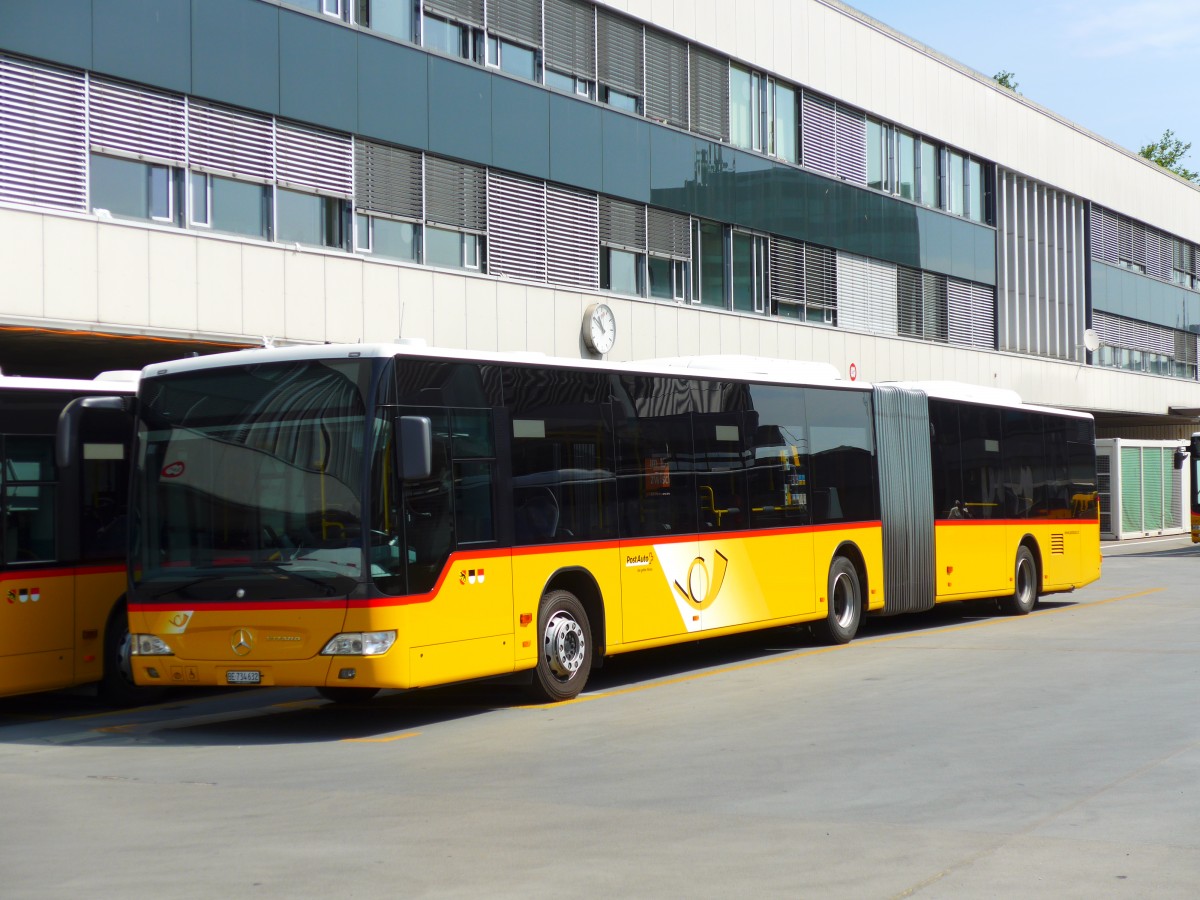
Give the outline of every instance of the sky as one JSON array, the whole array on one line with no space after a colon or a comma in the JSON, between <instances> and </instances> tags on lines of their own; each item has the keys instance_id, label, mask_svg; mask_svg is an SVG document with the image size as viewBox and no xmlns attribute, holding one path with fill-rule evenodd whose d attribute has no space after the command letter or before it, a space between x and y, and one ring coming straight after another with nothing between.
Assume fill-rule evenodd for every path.
<instances>
[{"instance_id":1,"label":"sky","mask_svg":"<svg viewBox=\"0 0 1200 900\"><path fill-rule=\"evenodd\" d=\"M843 0L851 6L988 77L1003 71L1012 72L1020 94L1132 152L1158 140L1168 128L1181 140L1195 144L1183 162L1190 169L1200 168L1200 119L1196 115L1200 91L1200 0L986 0Z\"/></svg>"}]
</instances>

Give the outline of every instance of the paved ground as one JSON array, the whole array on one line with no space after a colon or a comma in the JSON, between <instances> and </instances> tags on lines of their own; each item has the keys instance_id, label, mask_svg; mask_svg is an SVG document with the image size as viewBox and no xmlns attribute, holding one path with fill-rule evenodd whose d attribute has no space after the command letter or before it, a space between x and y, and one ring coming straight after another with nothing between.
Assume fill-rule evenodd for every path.
<instances>
[{"instance_id":1,"label":"paved ground","mask_svg":"<svg viewBox=\"0 0 1200 900\"><path fill-rule=\"evenodd\" d=\"M865 634L847 648L822 648L793 633L774 633L634 655L610 662L577 703L528 707L510 689L487 685L382 697L358 708L337 708L304 690L190 693L155 707L111 713L68 694L0 701L0 889L2 897L731 897L1195 897L1200 888L1200 556L1185 539L1108 546L1102 581L1074 595L1047 598L1033 616L1007 619L982 606L944 608L922 616L869 622Z\"/></svg>"}]
</instances>

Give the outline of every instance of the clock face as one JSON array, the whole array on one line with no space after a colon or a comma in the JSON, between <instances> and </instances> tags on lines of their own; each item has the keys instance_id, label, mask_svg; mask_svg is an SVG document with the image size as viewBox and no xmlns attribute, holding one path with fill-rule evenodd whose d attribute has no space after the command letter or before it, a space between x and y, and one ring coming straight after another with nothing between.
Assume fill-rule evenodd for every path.
<instances>
[{"instance_id":1,"label":"clock face","mask_svg":"<svg viewBox=\"0 0 1200 900\"><path fill-rule=\"evenodd\" d=\"M593 351L602 354L608 353L615 343L616 331L615 317L610 307L602 303L591 305L586 315L585 330L585 341Z\"/></svg>"}]
</instances>

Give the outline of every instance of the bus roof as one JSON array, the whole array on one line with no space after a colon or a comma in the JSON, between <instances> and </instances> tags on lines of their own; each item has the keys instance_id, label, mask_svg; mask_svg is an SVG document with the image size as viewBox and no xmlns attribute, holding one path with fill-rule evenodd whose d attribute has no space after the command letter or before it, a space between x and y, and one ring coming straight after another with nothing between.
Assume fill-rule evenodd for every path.
<instances>
[{"instance_id":1,"label":"bus roof","mask_svg":"<svg viewBox=\"0 0 1200 900\"><path fill-rule=\"evenodd\" d=\"M1007 389L949 381L911 381L907 382L878 382L877 386L890 386L918 390L930 398L950 400L1007 408L1017 408L1028 411L1042 412L1088 419L1094 418L1090 413L1053 407L1047 407L1025 403L1017 392Z\"/></svg>"},{"instance_id":2,"label":"bus roof","mask_svg":"<svg viewBox=\"0 0 1200 900\"><path fill-rule=\"evenodd\" d=\"M151 364L142 369L145 378L224 367L309 359L380 358L405 356L490 363L504 363L684 377L702 377L835 386L865 390L871 385L844 382L834 366L824 363L783 360L738 355L681 357L620 362L555 357L528 351L497 352L475 351L430 347L418 342L401 343L317 344L245 349Z\"/></svg>"},{"instance_id":3,"label":"bus roof","mask_svg":"<svg viewBox=\"0 0 1200 900\"><path fill-rule=\"evenodd\" d=\"M136 392L138 376L137 371L122 371L120 372L105 372L92 379L80 379L41 377L0 375L0 390L29 391L61 391L73 393L107 393L132 394Z\"/></svg>"}]
</instances>

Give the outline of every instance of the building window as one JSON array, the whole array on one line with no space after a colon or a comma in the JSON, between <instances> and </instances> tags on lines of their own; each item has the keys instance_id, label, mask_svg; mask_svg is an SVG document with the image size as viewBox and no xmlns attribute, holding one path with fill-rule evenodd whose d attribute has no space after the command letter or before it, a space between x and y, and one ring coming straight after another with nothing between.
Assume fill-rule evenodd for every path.
<instances>
[{"instance_id":1,"label":"building window","mask_svg":"<svg viewBox=\"0 0 1200 900\"><path fill-rule=\"evenodd\" d=\"M603 245L600 249L600 284L602 289L619 293L637 296L643 296L642 286L643 282L642 270L644 257L642 254Z\"/></svg>"},{"instance_id":2,"label":"building window","mask_svg":"<svg viewBox=\"0 0 1200 900\"><path fill-rule=\"evenodd\" d=\"M356 20L358 24L380 33L407 41L413 41L414 7L414 0L357 0Z\"/></svg>"},{"instance_id":3,"label":"building window","mask_svg":"<svg viewBox=\"0 0 1200 900\"><path fill-rule=\"evenodd\" d=\"M424 251L426 264L437 267L473 270L482 270L483 241L481 237L475 234L427 226L424 232Z\"/></svg>"},{"instance_id":4,"label":"building window","mask_svg":"<svg viewBox=\"0 0 1200 900\"><path fill-rule=\"evenodd\" d=\"M732 230L731 274L732 300L733 309L737 311L763 313L767 312L766 297L767 269L767 238L736 230Z\"/></svg>"},{"instance_id":5,"label":"building window","mask_svg":"<svg viewBox=\"0 0 1200 900\"><path fill-rule=\"evenodd\" d=\"M95 211L105 211L112 217L181 225L179 203L182 172L167 166L93 154L90 158L90 206Z\"/></svg>"},{"instance_id":6,"label":"building window","mask_svg":"<svg viewBox=\"0 0 1200 900\"><path fill-rule=\"evenodd\" d=\"M928 207L936 208L940 207L939 185L940 181L938 164L940 155L936 144L922 138L920 142L919 165L919 181L920 187L919 202Z\"/></svg>"},{"instance_id":7,"label":"building window","mask_svg":"<svg viewBox=\"0 0 1200 900\"><path fill-rule=\"evenodd\" d=\"M694 270L693 301L706 306L727 308L726 252L725 227L715 222L696 220L693 235L693 259L697 262Z\"/></svg>"},{"instance_id":8,"label":"building window","mask_svg":"<svg viewBox=\"0 0 1200 900\"><path fill-rule=\"evenodd\" d=\"M892 131L891 126L880 121L868 118L866 124L867 146L867 185L878 190L891 191L890 166L891 161L890 148Z\"/></svg>"},{"instance_id":9,"label":"building window","mask_svg":"<svg viewBox=\"0 0 1200 900\"><path fill-rule=\"evenodd\" d=\"M967 215L971 220L981 223L985 221L985 190L983 169L981 163L977 160L968 158L967 163Z\"/></svg>"},{"instance_id":10,"label":"building window","mask_svg":"<svg viewBox=\"0 0 1200 900\"><path fill-rule=\"evenodd\" d=\"M895 128L896 143L896 191L900 197L910 200L916 200L917 175L916 140L912 134Z\"/></svg>"},{"instance_id":11,"label":"building window","mask_svg":"<svg viewBox=\"0 0 1200 900\"><path fill-rule=\"evenodd\" d=\"M487 36L487 64L509 74L534 82L539 81L538 72L538 53L534 50L495 36Z\"/></svg>"},{"instance_id":12,"label":"building window","mask_svg":"<svg viewBox=\"0 0 1200 900\"><path fill-rule=\"evenodd\" d=\"M331 248L344 248L344 202L335 198L289 190L279 188L276 193L277 236L279 241Z\"/></svg>"},{"instance_id":13,"label":"building window","mask_svg":"<svg viewBox=\"0 0 1200 900\"><path fill-rule=\"evenodd\" d=\"M773 155L792 163L798 162L796 93L794 88L774 81L772 96L771 145L769 152Z\"/></svg>"},{"instance_id":14,"label":"building window","mask_svg":"<svg viewBox=\"0 0 1200 900\"><path fill-rule=\"evenodd\" d=\"M948 186L948 211L962 217L965 213L965 160L963 155L953 150L946 150Z\"/></svg>"},{"instance_id":15,"label":"building window","mask_svg":"<svg viewBox=\"0 0 1200 900\"><path fill-rule=\"evenodd\" d=\"M748 149L763 150L761 121L762 107L761 101L762 77L759 73L747 71L736 66L730 66L729 74L730 110L730 141L736 146Z\"/></svg>"},{"instance_id":16,"label":"building window","mask_svg":"<svg viewBox=\"0 0 1200 900\"><path fill-rule=\"evenodd\" d=\"M211 228L216 231L269 239L271 235L270 190L266 185L217 176L208 176L210 205L209 215Z\"/></svg>"},{"instance_id":17,"label":"building window","mask_svg":"<svg viewBox=\"0 0 1200 900\"><path fill-rule=\"evenodd\" d=\"M474 61L479 61L478 42L476 34L470 27L426 14L422 18L423 47L449 55Z\"/></svg>"},{"instance_id":18,"label":"building window","mask_svg":"<svg viewBox=\"0 0 1200 900\"><path fill-rule=\"evenodd\" d=\"M358 251L381 257L420 263L420 226L413 223L360 213L355 216L355 246Z\"/></svg>"},{"instance_id":19,"label":"building window","mask_svg":"<svg viewBox=\"0 0 1200 900\"><path fill-rule=\"evenodd\" d=\"M604 84L601 90L601 101L615 108L640 115L641 98L634 95L625 93Z\"/></svg>"},{"instance_id":20,"label":"building window","mask_svg":"<svg viewBox=\"0 0 1200 900\"><path fill-rule=\"evenodd\" d=\"M688 300L689 272L689 265L686 261L650 255L648 259L649 296L658 299L684 301Z\"/></svg>"},{"instance_id":21,"label":"building window","mask_svg":"<svg viewBox=\"0 0 1200 900\"><path fill-rule=\"evenodd\" d=\"M551 70L544 69L544 83L549 87L562 91L591 99L594 94L594 87L593 83L583 78Z\"/></svg>"},{"instance_id":22,"label":"building window","mask_svg":"<svg viewBox=\"0 0 1200 900\"><path fill-rule=\"evenodd\" d=\"M211 205L210 176L203 173L193 172L188 174L190 211L189 217L190 225L208 228L211 224Z\"/></svg>"}]
</instances>

